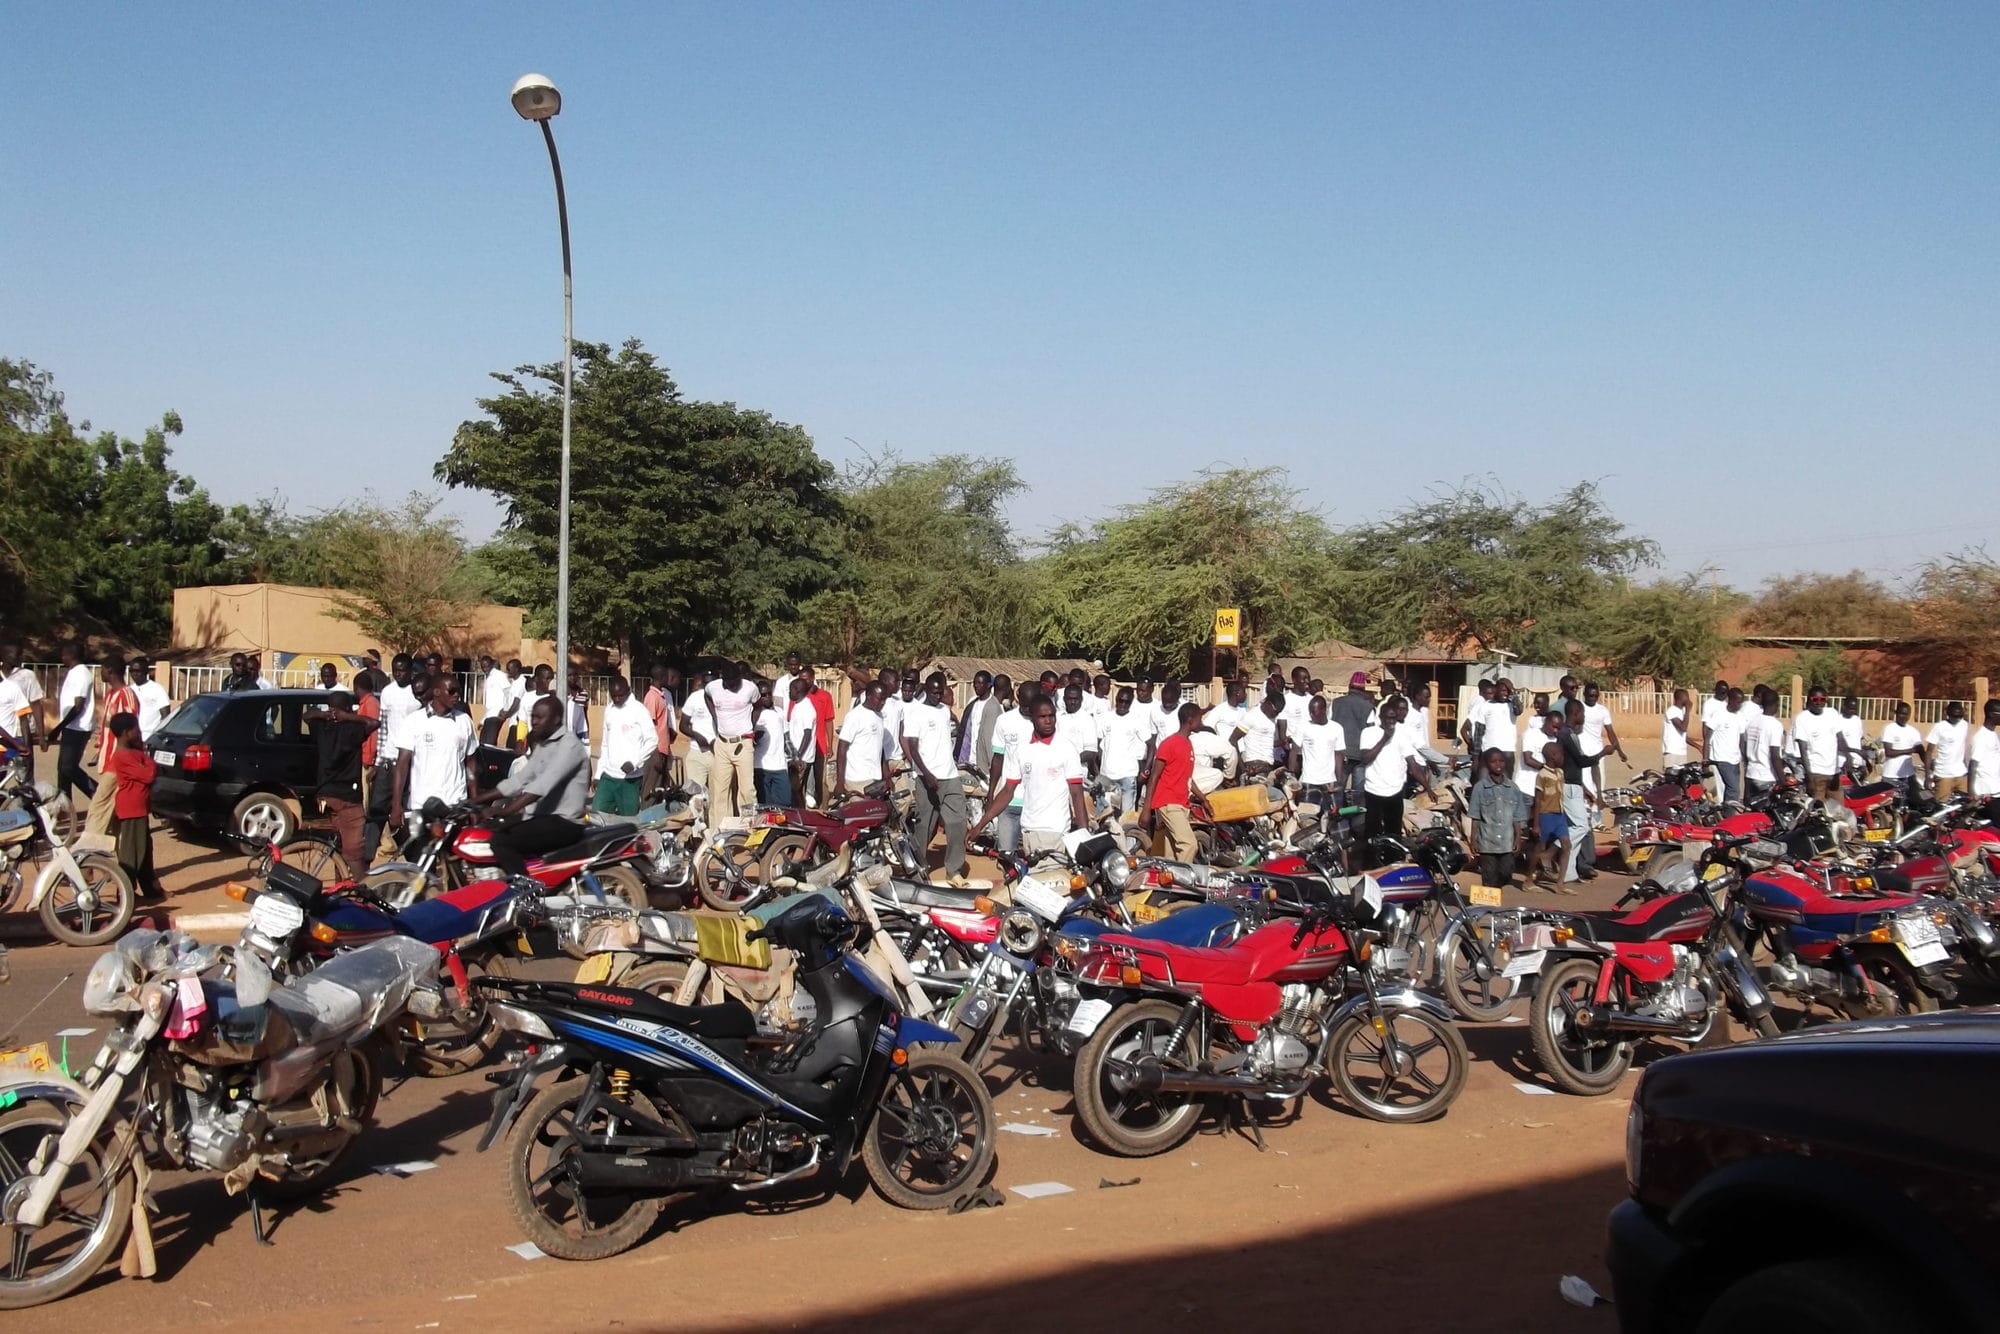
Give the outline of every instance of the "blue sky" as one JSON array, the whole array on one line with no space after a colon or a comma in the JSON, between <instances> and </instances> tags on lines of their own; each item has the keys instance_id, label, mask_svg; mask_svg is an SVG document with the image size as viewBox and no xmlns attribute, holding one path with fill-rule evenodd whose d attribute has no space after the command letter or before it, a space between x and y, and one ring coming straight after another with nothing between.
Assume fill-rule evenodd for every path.
<instances>
[{"instance_id":1,"label":"blue sky","mask_svg":"<svg viewBox=\"0 0 2000 1334\"><path fill-rule=\"evenodd\" d=\"M540 138L505 101L519 73L544 71L566 94L558 129L574 219L579 337L645 340L694 396L732 399L802 424L837 462L862 447L1013 456L1034 486L1014 513L1027 532L1094 516L1215 463L1289 464L1297 486L1337 524L1365 521L1434 487L1487 476L1535 501L1592 478L1627 524L1664 542L1673 570L1713 564L1739 585L1798 568L1902 570L1931 554L2000 538L1988 473L2000 425L2000 5L640 5L57 6L8 3L9 188L0 193L0 351L54 370L75 412L131 433L173 408L188 422L176 458L226 501L276 493L306 511L369 488L388 499L431 484L429 470L496 370L559 352L560 290L551 188ZM462 497L452 507L483 531L493 508Z\"/></svg>"}]
</instances>

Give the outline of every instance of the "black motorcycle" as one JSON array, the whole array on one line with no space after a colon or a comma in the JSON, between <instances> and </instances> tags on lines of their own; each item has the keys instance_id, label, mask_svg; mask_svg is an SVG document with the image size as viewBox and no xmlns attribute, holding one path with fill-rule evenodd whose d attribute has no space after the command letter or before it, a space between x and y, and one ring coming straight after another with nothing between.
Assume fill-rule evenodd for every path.
<instances>
[{"instance_id":1,"label":"black motorcycle","mask_svg":"<svg viewBox=\"0 0 2000 1334\"><path fill-rule=\"evenodd\" d=\"M533 1045L515 1071L502 1073L493 1117L478 1146L483 1152L518 1119L505 1151L509 1203L531 1241L548 1255L577 1260L599 1259L627 1251L645 1237L672 1195L714 1186L758 1193L829 1169L837 1181L858 1152L877 1191L902 1208L938 1210L983 1187L995 1155L993 1106L981 1080L961 1059L927 1045L956 1041L948 1031L908 1018L853 951L857 925L834 904L815 895L748 935L793 952L817 1017L801 1035L759 1039L751 1011L736 1002L689 1008L622 987L486 978L478 983L500 1025ZM550 1086L536 1095L537 1080L551 1070L570 1073Z\"/></svg>"}]
</instances>

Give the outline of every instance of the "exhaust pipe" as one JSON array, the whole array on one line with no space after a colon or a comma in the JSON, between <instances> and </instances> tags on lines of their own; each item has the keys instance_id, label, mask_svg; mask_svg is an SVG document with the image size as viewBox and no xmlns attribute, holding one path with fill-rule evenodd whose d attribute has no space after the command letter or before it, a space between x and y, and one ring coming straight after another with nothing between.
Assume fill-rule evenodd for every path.
<instances>
[{"instance_id":1,"label":"exhaust pipe","mask_svg":"<svg viewBox=\"0 0 2000 1334\"><path fill-rule=\"evenodd\" d=\"M1574 1022L1578 1029L1595 1033L1675 1036L1688 1032L1686 1020L1644 1015L1614 1010L1600 1010L1587 1008L1577 1012Z\"/></svg>"},{"instance_id":2,"label":"exhaust pipe","mask_svg":"<svg viewBox=\"0 0 2000 1334\"><path fill-rule=\"evenodd\" d=\"M752 1174L699 1162L690 1157L634 1156L621 1154L583 1152L573 1159L576 1185L585 1190L671 1192L715 1182L738 1182L750 1179Z\"/></svg>"},{"instance_id":3,"label":"exhaust pipe","mask_svg":"<svg viewBox=\"0 0 2000 1334\"><path fill-rule=\"evenodd\" d=\"M1211 1095L1232 1093L1254 1095L1277 1091L1275 1086L1268 1081L1254 1077L1230 1074L1216 1074L1166 1069L1155 1060L1146 1060L1139 1063L1109 1061L1105 1063L1107 1071L1129 1091L1137 1093L1177 1093Z\"/></svg>"}]
</instances>

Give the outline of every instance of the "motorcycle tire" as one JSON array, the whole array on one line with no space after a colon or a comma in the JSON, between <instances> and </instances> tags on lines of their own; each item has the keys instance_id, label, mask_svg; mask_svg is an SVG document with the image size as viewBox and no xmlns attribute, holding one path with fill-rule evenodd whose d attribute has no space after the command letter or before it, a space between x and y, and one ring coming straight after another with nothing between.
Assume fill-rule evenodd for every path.
<instances>
[{"instance_id":1,"label":"motorcycle tire","mask_svg":"<svg viewBox=\"0 0 2000 1334\"><path fill-rule=\"evenodd\" d=\"M1519 978L1479 977L1476 968L1477 957L1462 934L1454 937L1450 948L1439 962L1445 998L1456 1013L1472 1022L1492 1022L1500 1020L1513 1010L1520 997L1521 985Z\"/></svg>"},{"instance_id":2,"label":"motorcycle tire","mask_svg":"<svg viewBox=\"0 0 2000 1334\"><path fill-rule=\"evenodd\" d=\"M1938 999L1922 987L1915 972L1900 956L1887 953L1870 953L1862 956L1858 961L1865 975L1871 980L1884 986L1893 994L1898 1008L1888 1013L1893 1015L1936 1012L1939 1007ZM1846 1007L1849 1017L1856 1019L1884 1017L1854 1002L1849 1002Z\"/></svg>"},{"instance_id":3,"label":"motorcycle tire","mask_svg":"<svg viewBox=\"0 0 2000 1334\"><path fill-rule=\"evenodd\" d=\"M747 834L733 832L697 855L695 866L697 891L703 904L718 912L736 913L757 891L758 885L746 877L755 867L754 854L746 847Z\"/></svg>"},{"instance_id":4,"label":"motorcycle tire","mask_svg":"<svg viewBox=\"0 0 2000 1334\"><path fill-rule=\"evenodd\" d=\"M912 1050L906 1064L892 1074L864 1139L862 1158L871 1183L885 1199L901 1208L926 1211L946 1208L986 1181L995 1159L995 1113L983 1080L963 1060L940 1050ZM921 1168L929 1170L929 1180L906 1179L904 1172Z\"/></svg>"},{"instance_id":5,"label":"motorcycle tire","mask_svg":"<svg viewBox=\"0 0 2000 1334\"><path fill-rule=\"evenodd\" d=\"M126 1239L135 1197L135 1183L131 1171L120 1171L102 1195L92 1221L73 1253L50 1255L47 1272L33 1273L37 1247L47 1245L47 1226L33 1235L26 1261L31 1272L24 1278L10 1278L0 1269L0 1310L28 1308L61 1299L93 1280ZM71 1110L51 1102L31 1100L0 1115L0 1196L8 1192L49 1135L60 1136L70 1123ZM112 1139L107 1129L86 1151L65 1180L80 1189L102 1180L102 1164Z\"/></svg>"},{"instance_id":6,"label":"motorcycle tire","mask_svg":"<svg viewBox=\"0 0 2000 1334\"><path fill-rule=\"evenodd\" d=\"M788 875L800 879L815 863L810 854L811 838L803 834L785 834L768 839L758 851L757 862L757 880L762 885L771 886L779 877Z\"/></svg>"},{"instance_id":7,"label":"motorcycle tire","mask_svg":"<svg viewBox=\"0 0 2000 1334\"><path fill-rule=\"evenodd\" d=\"M657 1222L667 1203L666 1196L592 1195L583 1210L577 1211L578 1196L560 1176L560 1162L572 1131L564 1129L592 1081L571 1078L550 1085L529 1104L506 1143L506 1186L509 1206L528 1239L543 1252L560 1259L584 1261L608 1258L636 1247ZM650 1100L635 1090L627 1094L630 1107L658 1120L660 1113ZM574 1234L556 1217L565 1209L576 1211L578 1226ZM535 1161L538 1148L548 1149L546 1164ZM600 1227L591 1216L592 1209L607 1221Z\"/></svg>"},{"instance_id":8,"label":"motorcycle tire","mask_svg":"<svg viewBox=\"0 0 2000 1334\"><path fill-rule=\"evenodd\" d=\"M643 911L651 906L648 888L642 875L632 866L620 863L597 869L591 872L606 896L615 901L622 901L636 911Z\"/></svg>"},{"instance_id":9,"label":"motorcycle tire","mask_svg":"<svg viewBox=\"0 0 2000 1334\"><path fill-rule=\"evenodd\" d=\"M1382 1018L1411 1064L1408 1071L1386 1069L1387 1043L1378 1039L1372 1016L1362 1012L1351 1017L1333 1032L1328 1043L1327 1068L1335 1088L1348 1105L1371 1119L1389 1123L1422 1123L1444 1116L1463 1088L1471 1059L1463 1039L1453 1024L1421 1008L1384 1011ZM1433 1051L1443 1052L1442 1058L1425 1063Z\"/></svg>"},{"instance_id":10,"label":"motorcycle tire","mask_svg":"<svg viewBox=\"0 0 2000 1334\"><path fill-rule=\"evenodd\" d=\"M1533 994L1529 1024L1533 1051L1544 1072L1564 1091L1581 1096L1597 1096L1608 1092L1618 1084L1632 1063L1635 1045L1630 1041L1581 1042L1574 1033L1568 1016L1579 990L1586 1003L1594 992L1600 966L1594 959L1576 958L1563 961L1542 973Z\"/></svg>"},{"instance_id":11,"label":"motorcycle tire","mask_svg":"<svg viewBox=\"0 0 2000 1334\"><path fill-rule=\"evenodd\" d=\"M683 960L662 960L632 968L615 983L622 988L641 991L667 1002L694 1004L700 1003L698 998L683 1002L679 998L691 966Z\"/></svg>"},{"instance_id":12,"label":"motorcycle tire","mask_svg":"<svg viewBox=\"0 0 2000 1334\"><path fill-rule=\"evenodd\" d=\"M475 991L468 1015L461 1021L408 1021L414 1040L409 1044L407 1058L411 1072L421 1077L440 1078L462 1074L478 1066L498 1043L502 1030L483 1004L483 993ZM464 960L469 980L480 976L511 977L515 972L510 956L496 950L490 958Z\"/></svg>"},{"instance_id":13,"label":"motorcycle tire","mask_svg":"<svg viewBox=\"0 0 2000 1334\"><path fill-rule=\"evenodd\" d=\"M381 1052L373 1043L366 1043L336 1053L322 1082L335 1115L351 1118L365 1126L372 1121L383 1085ZM282 1176L261 1178L257 1186L264 1199L280 1202L296 1201L323 1193L359 1138L359 1133L347 1136L339 1147L303 1165L288 1167Z\"/></svg>"},{"instance_id":14,"label":"motorcycle tire","mask_svg":"<svg viewBox=\"0 0 2000 1334\"><path fill-rule=\"evenodd\" d=\"M136 890L126 872L109 854L83 853L74 856L87 885L100 901L97 907L86 911L79 902L75 885L59 874L42 899L37 911L44 928L57 941L75 947L100 947L120 937L129 926L137 908Z\"/></svg>"},{"instance_id":15,"label":"motorcycle tire","mask_svg":"<svg viewBox=\"0 0 2000 1334\"><path fill-rule=\"evenodd\" d=\"M1077 1056L1073 1081L1073 1095L1079 1120L1093 1141L1108 1152L1124 1157L1148 1157L1174 1149L1194 1134L1203 1115L1205 1100L1198 1095L1169 1094L1134 1098L1112 1084L1104 1065L1108 1058L1128 1059L1142 1052L1156 1055L1180 1020L1181 1007L1162 1000L1146 1000L1125 1005L1105 1018ZM1174 1056L1190 1067L1201 1058L1189 1036ZM1150 1109L1157 1112L1150 1125L1134 1128L1127 1120Z\"/></svg>"}]
</instances>

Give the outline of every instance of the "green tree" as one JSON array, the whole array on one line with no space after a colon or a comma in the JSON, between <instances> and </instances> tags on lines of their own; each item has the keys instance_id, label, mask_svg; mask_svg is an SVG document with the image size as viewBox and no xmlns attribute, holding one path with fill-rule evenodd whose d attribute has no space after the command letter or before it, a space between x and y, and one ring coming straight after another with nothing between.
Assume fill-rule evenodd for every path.
<instances>
[{"instance_id":1,"label":"green tree","mask_svg":"<svg viewBox=\"0 0 2000 1334\"><path fill-rule=\"evenodd\" d=\"M577 642L615 642L637 656L652 649L682 655L708 648L743 652L795 617L798 605L842 581L843 514L826 465L803 430L733 404L690 401L637 339L614 351L604 344L578 344L573 426L570 633ZM540 619L553 606L556 569L561 409L559 365L540 365L494 375L504 391L479 402L484 418L463 422L435 473L443 483L492 493L506 503L502 532L532 559L507 566L522 583L540 566L525 606Z\"/></svg>"},{"instance_id":2,"label":"green tree","mask_svg":"<svg viewBox=\"0 0 2000 1334\"><path fill-rule=\"evenodd\" d=\"M336 612L393 652L454 648L454 634L465 624L477 591L457 521L437 515L438 498L413 493L399 506L390 509L370 500L350 503L312 518L303 526L302 541L312 545L340 575L334 600Z\"/></svg>"},{"instance_id":3,"label":"green tree","mask_svg":"<svg viewBox=\"0 0 2000 1334\"><path fill-rule=\"evenodd\" d=\"M1863 678L1858 666L1837 648L1828 647L1800 650L1787 659L1754 670L1749 677L1750 683L1768 685L1784 694L1790 692L1792 679L1795 674L1808 689L1818 686L1835 696L1860 693L1863 687ZM1802 701L1794 700L1793 708L1801 707Z\"/></svg>"},{"instance_id":4,"label":"green tree","mask_svg":"<svg viewBox=\"0 0 2000 1334\"><path fill-rule=\"evenodd\" d=\"M1486 652L1503 648L1531 662L1562 662L1572 656L1592 625L1598 605L1636 570L1658 559L1657 544L1630 534L1604 507L1593 485L1582 482L1543 506L1530 506L1508 493L1464 488L1418 503L1384 521L1343 532L1335 550L1341 576L1335 586L1335 612L1358 644L1387 650L1424 635L1452 649Z\"/></svg>"},{"instance_id":5,"label":"green tree","mask_svg":"<svg viewBox=\"0 0 2000 1334\"><path fill-rule=\"evenodd\" d=\"M1917 577L1911 632L1912 668L1926 694L1956 698L1968 692L1972 677L2000 678L2000 566L1981 548L1956 553L1927 563Z\"/></svg>"},{"instance_id":6,"label":"green tree","mask_svg":"<svg viewBox=\"0 0 2000 1334\"><path fill-rule=\"evenodd\" d=\"M1011 462L952 455L910 462L892 455L862 460L845 470L838 489L849 520L844 534L847 581L814 596L800 607L797 625L778 630L769 649L773 658L790 648L810 649L812 656L848 662L919 662L944 652L1004 656L1032 652L1034 643L1030 575L1006 523L1002 506L1023 486Z\"/></svg>"},{"instance_id":7,"label":"green tree","mask_svg":"<svg viewBox=\"0 0 2000 1334\"><path fill-rule=\"evenodd\" d=\"M1207 471L1193 482L1158 489L1143 503L1121 507L1114 516L1090 527L1067 526L1053 535L1043 570L1038 638L1046 649L1089 653L1125 670L1186 671L1192 651L1209 640L1215 608L1242 608L1244 657L1251 662L1308 646L1336 629L1328 615L1328 530L1318 515L1301 508L1281 469Z\"/></svg>"},{"instance_id":8,"label":"green tree","mask_svg":"<svg viewBox=\"0 0 2000 1334\"><path fill-rule=\"evenodd\" d=\"M1584 633L1583 648L1605 675L1622 684L1645 676L1657 684L1697 681L1710 673L1729 645L1719 626L1726 607L1694 579L1658 582L1614 591L1602 599Z\"/></svg>"},{"instance_id":9,"label":"green tree","mask_svg":"<svg viewBox=\"0 0 2000 1334\"><path fill-rule=\"evenodd\" d=\"M1857 570L1841 575L1818 573L1798 574L1768 579L1762 592L1744 609L1743 626L1747 630L1770 636L1847 638L1899 637L1910 633L1911 609L1881 582Z\"/></svg>"}]
</instances>

